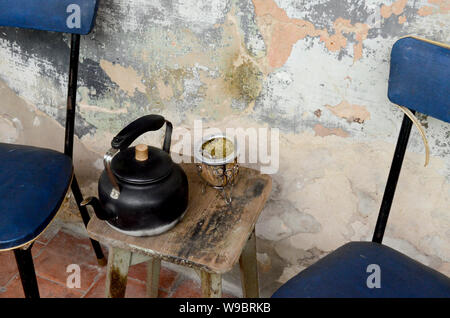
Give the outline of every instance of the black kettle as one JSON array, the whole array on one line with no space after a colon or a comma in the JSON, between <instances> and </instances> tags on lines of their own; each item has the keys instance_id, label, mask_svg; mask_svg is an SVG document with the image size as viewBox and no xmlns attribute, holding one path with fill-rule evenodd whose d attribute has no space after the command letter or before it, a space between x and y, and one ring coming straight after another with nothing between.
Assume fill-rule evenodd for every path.
<instances>
[{"instance_id":1,"label":"black kettle","mask_svg":"<svg viewBox=\"0 0 450 318\"><path fill-rule=\"evenodd\" d=\"M181 220L188 206L188 182L186 174L179 165L174 163L170 156L170 149L172 129L172 124L159 115L148 115L135 120L122 130L111 142L112 148L104 155L104 164L105 168L100 177L98 184L98 192L99 198L91 197L83 201L82 205L91 205L99 219L104 220L112 227L118 231L132 236L147 236L160 234L172 228ZM166 127L163 149L141 144L135 147L129 147L134 140L146 132L159 130L166 123Z\"/></svg>"}]
</instances>

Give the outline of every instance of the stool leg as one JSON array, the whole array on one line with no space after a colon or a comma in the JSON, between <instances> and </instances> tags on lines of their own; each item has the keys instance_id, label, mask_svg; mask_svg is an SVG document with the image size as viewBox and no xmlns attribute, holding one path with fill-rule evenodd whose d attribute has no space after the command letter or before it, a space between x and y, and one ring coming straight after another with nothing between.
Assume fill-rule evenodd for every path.
<instances>
[{"instance_id":1,"label":"stool leg","mask_svg":"<svg viewBox=\"0 0 450 318\"><path fill-rule=\"evenodd\" d=\"M71 186L72 191L85 227L87 227L88 223L89 223L90 217L86 207L81 205L82 200L83 202L83 197L80 190L75 174L74 174ZM106 260L105 258L99 242L92 239L90 239L93 248L97 258L98 264L102 266L106 265Z\"/></svg>"},{"instance_id":2,"label":"stool leg","mask_svg":"<svg viewBox=\"0 0 450 318\"><path fill-rule=\"evenodd\" d=\"M124 298L126 289L127 279L128 272L131 260L131 252L123 249L113 247L109 249L106 283L106 289L105 293L107 298Z\"/></svg>"},{"instance_id":3,"label":"stool leg","mask_svg":"<svg viewBox=\"0 0 450 318\"><path fill-rule=\"evenodd\" d=\"M159 258L152 258L151 260L147 262L147 282L146 284L147 296L153 298L157 298L158 296L159 284L161 261Z\"/></svg>"},{"instance_id":4,"label":"stool leg","mask_svg":"<svg viewBox=\"0 0 450 318\"><path fill-rule=\"evenodd\" d=\"M31 251L31 246L26 249L15 249L14 252L22 284L24 292L26 298L40 298L38 286Z\"/></svg>"},{"instance_id":5,"label":"stool leg","mask_svg":"<svg viewBox=\"0 0 450 318\"><path fill-rule=\"evenodd\" d=\"M201 282L202 296L204 298L221 298L222 296L222 278L220 274L209 273L202 270L200 274L201 278Z\"/></svg>"},{"instance_id":6,"label":"stool leg","mask_svg":"<svg viewBox=\"0 0 450 318\"><path fill-rule=\"evenodd\" d=\"M255 232L254 229L240 257L239 264L240 262L241 279L243 291L243 298L259 298L258 272L257 271L256 246L256 239Z\"/></svg>"}]
</instances>

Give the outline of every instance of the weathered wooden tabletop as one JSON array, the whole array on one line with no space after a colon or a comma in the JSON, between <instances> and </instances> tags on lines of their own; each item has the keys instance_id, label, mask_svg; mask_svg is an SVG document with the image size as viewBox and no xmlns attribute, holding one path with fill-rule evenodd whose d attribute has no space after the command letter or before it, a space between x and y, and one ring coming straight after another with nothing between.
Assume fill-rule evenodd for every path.
<instances>
[{"instance_id":1,"label":"weathered wooden tabletop","mask_svg":"<svg viewBox=\"0 0 450 318\"><path fill-rule=\"evenodd\" d=\"M237 261L249 237L270 193L272 182L270 176L261 174L256 170L240 167L238 180L233 189L232 202L231 206L226 204L219 190L214 189L207 186L206 191L202 192L203 185L194 164L182 164L183 168L188 176L189 184L189 207L182 221L171 230L160 235L151 237L134 237L117 232L104 222L93 216L88 226L88 232L91 237L109 246L117 247L148 255L155 256L167 261L200 269L209 272L221 274L229 271Z\"/></svg>"}]
</instances>

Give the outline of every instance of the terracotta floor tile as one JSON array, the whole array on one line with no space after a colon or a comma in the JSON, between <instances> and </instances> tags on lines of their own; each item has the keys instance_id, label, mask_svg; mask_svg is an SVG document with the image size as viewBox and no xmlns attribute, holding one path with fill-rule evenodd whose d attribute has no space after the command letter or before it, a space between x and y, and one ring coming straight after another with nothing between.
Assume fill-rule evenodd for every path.
<instances>
[{"instance_id":1,"label":"terracotta floor tile","mask_svg":"<svg viewBox=\"0 0 450 318\"><path fill-rule=\"evenodd\" d=\"M165 290L169 290L173 285L177 276L176 272L166 268L162 266L161 268L160 275L159 288ZM146 263L142 263L130 267L128 275L129 277L134 278L141 281L145 283L146 281L147 270L146 269Z\"/></svg>"},{"instance_id":2,"label":"terracotta floor tile","mask_svg":"<svg viewBox=\"0 0 450 318\"><path fill-rule=\"evenodd\" d=\"M104 267L98 266L95 256L88 238L80 237L75 234L68 233L60 230L57 235L50 241L42 252L35 260L35 266L37 274L48 279L65 285L67 278L70 273L66 272L67 266L71 264L76 264L80 266L81 274L81 286L80 291L86 291L92 284L97 275L104 272Z\"/></svg>"},{"instance_id":3,"label":"terracotta floor tile","mask_svg":"<svg viewBox=\"0 0 450 318\"><path fill-rule=\"evenodd\" d=\"M172 288L178 275L176 272L171 270L164 267L161 268L159 287L160 289L169 290Z\"/></svg>"},{"instance_id":4,"label":"terracotta floor tile","mask_svg":"<svg viewBox=\"0 0 450 318\"><path fill-rule=\"evenodd\" d=\"M146 262L131 266L129 269L128 276L134 278L143 282L146 282Z\"/></svg>"},{"instance_id":5,"label":"terracotta floor tile","mask_svg":"<svg viewBox=\"0 0 450 318\"><path fill-rule=\"evenodd\" d=\"M169 294L166 292L160 289L158 292L158 297L161 298L168 298Z\"/></svg>"},{"instance_id":6,"label":"terracotta floor tile","mask_svg":"<svg viewBox=\"0 0 450 318\"><path fill-rule=\"evenodd\" d=\"M143 282L130 278L127 280L127 285L125 294L125 298L146 298L146 286ZM105 298L105 291L106 275L103 275L95 284L91 290L83 297L87 298ZM159 297L167 297L167 293L160 291Z\"/></svg>"},{"instance_id":7,"label":"terracotta floor tile","mask_svg":"<svg viewBox=\"0 0 450 318\"><path fill-rule=\"evenodd\" d=\"M44 244L37 241L35 241L33 245L32 250L33 259L35 259L42 253L46 246Z\"/></svg>"},{"instance_id":8,"label":"terracotta floor tile","mask_svg":"<svg viewBox=\"0 0 450 318\"><path fill-rule=\"evenodd\" d=\"M82 296L80 292L74 289L70 289L40 277L38 277L38 283L40 295L43 298L78 298ZM0 298L23 298L24 294L19 276L17 276L8 285L5 292L0 293Z\"/></svg>"},{"instance_id":9,"label":"terracotta floor tile","mask_svg":"<svg viewBox=\"0 0 450 318\"><path fill-rule=\"evenodd\" d=\"M5 286L12 277L18 272L14 255L15 254L11 251L0 252L0 287L1 287Z\"/></svg>"},{"instance_id":10,"label":"terracotta floor tile","mask_svg":"<svg viewBox=\"0 0 450 318\"><path fill-rule=\"evenodd\" d=\"M196 282L192 280L187 279L182 282L177 288L171 297L174 298L198 298L202 297L200 285Z\"/></svg>"},{"instance_id":11,"label":"terracotta floor tile","mask_svg":"<svg viewBox=\"0 0 450 318\"><path fill-rule=\"evenodd\" d=\"M0 287L4 287L13 276L18 273L18 271L15 259L14 252L12 251L5 251L0 253ZM39 255L42 250L45 246L41 243L35 242L32 249L32 254L35 259Z\"/></svg>"},{"instance_id":12,"label":"terracotta floor tile","mask_svg":"<svg viewBox=\"0 0 450 318\"><path fill-rule=\"evenodd\" d=\"M62 230L58 227L58 231L55 230L35 243L32 250L36 271L38 275L38 281L41 297L81 297L85 293L84 297L97 298L104 298L105 288L106 267L98 267L89 239L66 230ZM190 298L196 298L201 297L201 288L198 282L188 279L183 281L173 290L177 278L182 279L178 273L163 266L160 274L159 297ZM0 298L7 297L24 297L13 251L0 252ZM126 293L125 298L146 298L146 262L130 267ZM64 287L69 274L66 270L69 264L79 264L81 271L81 289L71 289ZM224 294L224 297L236 297L230 294ZM103 248L106 255L107 249Z\"/></svg>"},{"instance_id":13,"label":"terracotta floor tile","mask_svg":"<svg viewBox=\"0 0 450 318\"><path fill-rule=\"evenodd\" d=\"M51 223L45 231L40 235L36 241L43 244L47 244L50 241L56 236L59 231L61 227L61 223L59 220L55 219L55 220L51 222Z\"/></svg>"},{"instance_id":14,"label":"terracotta floor tile","mask_svg":"<svg viewBox=\"0 0 450 318\"><path fill-rule=\"evenodd\" d=\"M200 284L199 283L189 279L187 279L180 284L172 295L171 297L174 298L198 298L202 297L201 288ZM238 298L237 296L227 293L223 293L223 298Z\"/></svg>"}]
</instances>

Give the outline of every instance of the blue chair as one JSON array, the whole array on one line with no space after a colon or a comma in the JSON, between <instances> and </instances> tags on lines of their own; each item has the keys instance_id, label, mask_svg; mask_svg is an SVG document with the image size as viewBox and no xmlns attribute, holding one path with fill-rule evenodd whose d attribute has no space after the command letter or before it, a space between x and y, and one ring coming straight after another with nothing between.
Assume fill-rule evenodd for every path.
<instances>
[{"instance_id":1,"label":"blue chair","mask_svg":"<svg viewBox=\"0 0 450 318\"><path fill-rule=\"evenodd\" d=\"M14 250L24 292L27 298L40 297L31 252L33 243L52 221L60 207L70 186L78 206L85 226L89 221L88 210L80 205L83 199L77 180L74 174L72 161L78 65L79 56L80 34L88 34L93 28L97 10L98 0L5 0L0 2L0 26L27 28L49 31L71 33L71 43L66 121L64 154L52 150L28 146L0 143L0 251ZM106 264L100 244L96 241L90 240L100 265Z\"/></svg>"},{"instance_id":2,"label":"blue chair","mask_svg":"<svg viewBox=\"0 0 450 318\"><path fill-rule=\"evenodd\" d=\"M384 233L413 122L405 115L402 124L376 225L372 242L351 242L344 245L301 272L283 285L273 294L274 298L333 297L347 298L352 297L403 297L450 297L450 278L382 244ZM450 123L450 50L448 46L425 40L409 37L398 40L393 46L391 55L388 97L393 103L407 107L413 112L417 111Z\"/></svg>"}]
</instances>

